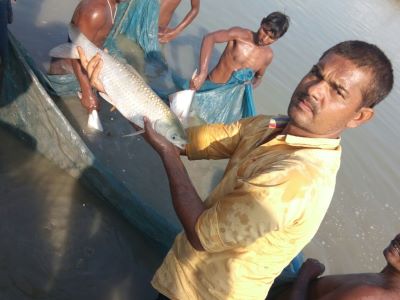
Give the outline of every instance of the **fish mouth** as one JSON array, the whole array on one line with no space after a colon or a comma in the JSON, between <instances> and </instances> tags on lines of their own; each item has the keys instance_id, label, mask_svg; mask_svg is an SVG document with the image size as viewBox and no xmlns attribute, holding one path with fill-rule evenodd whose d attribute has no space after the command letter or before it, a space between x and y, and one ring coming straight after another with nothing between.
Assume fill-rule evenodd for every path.
<instances>
[{"instance_id":1,"label":"fish mouth","mask_svg":"<svg viewBox=\"0 0 400 300\"><path fill-rule=\"evenodd\" d=\"M184 142L174 144L179 148L183 150L187 147L186 146L187 142L186 141L182 141Z\"/></svg>"}]
</instances>

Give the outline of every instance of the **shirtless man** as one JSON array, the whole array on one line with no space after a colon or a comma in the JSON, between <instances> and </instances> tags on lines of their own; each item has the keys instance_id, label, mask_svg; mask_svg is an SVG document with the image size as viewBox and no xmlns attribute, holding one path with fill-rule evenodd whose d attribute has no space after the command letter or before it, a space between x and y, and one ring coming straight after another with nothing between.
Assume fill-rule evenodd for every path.
<instances>
[{"instance_id":1,"label":"shirtless man","mask_svg":"<svg viewBox=\"0 0 400 300\"><path fill-rule=\"evenodd\" d=\"M78 5L75 10L71 20L71 23L77 26L82 33L98 47L102 48L105 41L114 23L118 3L126 1L127 0L82 0ZM58 74L75 73L80 85L82 93L81 100L82 105L87 109L89 113L93 110L99 110L99 102L96 95L91 86L86 73L78 60L69 60L53 59L50 67L49 74Z\"/></svg>"},{"instance_id":2,"label":"shirtless man","mask_svg":"<svg viewBox=\"0 0 400 300\"><path fill-rule=\"evenodd\" d=\"M201 87L207 78L215 83L226 83L230 78L233 72L245 68L250 68L256 73L253 82L254 87L258 86L266 69L273 59L273 51L269 46L285 34L289 26L289 20L287 16L279 12L273 12L262 20L260 27L257 32L242 28L236 27L226 30L220 30L206 35L203 40L201 50L199 64L200 71L194 77L190 83L190 88L197 90ZM228 43L218 63L214 69L208 74L208 66L212 53L213 48L215 43Z\"/></svg>"},{"instance_id":3,"label":"shirtless man","mask_svg":"<svg viewBox=\"0 0 400 300\"><path fill-rule=\"evenodd\" d=\"M172 18L173 13L178 6L182 0L160 0L159 30L159 34L158 35L160 43L167 43L176 38L194 19L198 15L200 7L200 0L191 0L191 9L180 23L174 28L169 28L168 25Z\"/></svg>"},{"instance_id":4,"label":"shirtless man","mask_svg":"<svg viewBox=\"0 0 400 300\"><path fill-rule=\"evenodd\" d=\"M268 296L266 300L303 300L307 299L318 300L359 300L363 299L376 300L380 299L391 300L400 300L400 234L398 234L383 251L387 264L380 273L366 273L352 274L334 275L326 276L315 279L324 272L324 265L317 260L309 259L304 263L299 272L299 275L291 288L284 288L285 292L278 296Z\"/></svg>"}]
</instances>

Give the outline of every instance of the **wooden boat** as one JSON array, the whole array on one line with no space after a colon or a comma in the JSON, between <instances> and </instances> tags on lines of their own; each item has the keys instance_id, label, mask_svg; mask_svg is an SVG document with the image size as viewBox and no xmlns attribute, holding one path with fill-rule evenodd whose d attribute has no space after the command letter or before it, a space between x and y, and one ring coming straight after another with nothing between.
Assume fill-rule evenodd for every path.
<instances>
[{"instance_id":1,"label":"wooden boat","mask_svg":"<svg viewBox=\"0 0 400 300\"><path fill-rule=\"evenodd\" d=\"M104 133L92 133L86 126L87 114L76 97L56 97L49 94L40 78L43 74L39 70L28 53L10 32L9 47L9 55L4 83L1 91L0 110L0 121L3 126L16 129L20 136L33 145L40 153L86 185L100 197L111 204L137 228L150 238L156 241L165 250L169 248L180 227L172 207L167 179L159 157L141 137L122 137L132 132L131 125L116 111L111 112L108 104L104 102L100 112ZM185 160L194 181L199 188L201 197L207 194L213 182L221 176L224 162L220 163L219 167L211 169L207 163L190 164Z\"/></svg>"}]
</instances>

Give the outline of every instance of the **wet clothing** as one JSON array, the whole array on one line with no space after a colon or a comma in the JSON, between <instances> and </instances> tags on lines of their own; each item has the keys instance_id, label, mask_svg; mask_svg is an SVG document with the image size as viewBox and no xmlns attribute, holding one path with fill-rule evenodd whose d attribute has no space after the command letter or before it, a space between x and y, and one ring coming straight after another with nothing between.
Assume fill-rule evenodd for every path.
<instances>
[{"instance_id":1,"label":"wet clothing","mask_svg":"<svg viewBox=\"0 0 400 300\"><path fill-rule=\"evenodd\" d=\"M227 124L232 123L242 118L250 117L255 115L255 109L252 82L254 75L253 70L246 68L234 72L228 82L221 84L206 80L199 90L196 93L191 106L191 110L201 119L206 123L223 123ZM179 89L188 89L190 81L179 79L176 75L174 81Z\"/></svg>"},{"instance_id":2,"label":"wet clothing","mask_svg":"<svg viewBox=\"0 0 400 300\"><path fill-rule=\"evenodd\" d=\"M158 40L158 21L160 9L160 4L158 0L137 0L133 1L129 1L126 3L122 3L118 4L118 10L115 25L104 46L112 52L117 50L113 40L120 34L122 34L126 37L138 43L147 55L151 55L160 51L160 46Z\"/></svg>"},{"instance_id":3,"label":"wet clothing","mask_svg":"<svg viewBox=\"0 0 400 300\"><path fill-rule=\"evenodd\" d=\"M305 138L279 134L288 122L287 117L259 116L245 119L229 125L215 124L189 128L188 133L189 143L186 148L188 159L217 159L230 158L223 178L205 201L206 209L197 220L196 231L205 251L197 251L191 246L184 232L179 234L161 266L157 271L152 281L153 287L170 299L264 299L273 281L290 262L314 236L323 219L328 208L333 194L341 155L340 139ZM270 141L264 142L269 137L274 137Z\"/></svg>"}]
</instances>

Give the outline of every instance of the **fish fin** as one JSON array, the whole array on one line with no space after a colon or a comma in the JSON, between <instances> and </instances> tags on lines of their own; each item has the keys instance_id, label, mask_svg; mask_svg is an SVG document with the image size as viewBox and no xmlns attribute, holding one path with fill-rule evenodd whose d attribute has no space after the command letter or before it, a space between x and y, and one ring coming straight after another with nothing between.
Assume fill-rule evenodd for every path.
<instances>
[{"instance_id":1,"label":"fish fin","mask_svg":"<svg viewBox=\"0 0 400 300\"><path fill-rule=\"evenodd\" d=\"M135 132L130 134L124 135L121 137L131 137L139 135L144 133L145 131L146 130L142 129L140 130L139 130Z\"/></svg>"},{"instance_id":2,"label":"fish fin","mask_svg":"<svg viewBox=\"0 0 400 300\"><path fill-rule=\"evenodd\" d=\"M89 128L97 130L102 132L103 130L102 123L101 125L100 119L96 110L93 110L89 115L88 122L88 126Z\"/></svg>"},{"instance_id":3,"label":"fish fin","mask_svg":"<svg viewBox=\"0 0 400 300\"><path fill-rule=\"evenodd\" d=\"M106 94L102 92L99 92L99 94L102 98L115 107L116 107L115 104L110 97Z\"/></svg>"},{"instance_id":4,"label":"fish fin","mask_svg":"<svg viewBox=\"0 0 400 300\"><path fill-rule=\"evenodd\" d=\"M79 55L77 50L76 49L75 45L74 45L70 43L65 43L51 49L49 53L49 56L58 58L62 58L79 59Z\"/></svg>"},{"instance_id":5,"label":"fish fin","mask_svg":"<svg viewBox=\"0 0 400 300\"><path fill-rule=\"evenodd\" d=\"M110 112L112 112L116 110L116 107L114 106L112 106L110 110Z\"/></svg>"}]
</instances>

